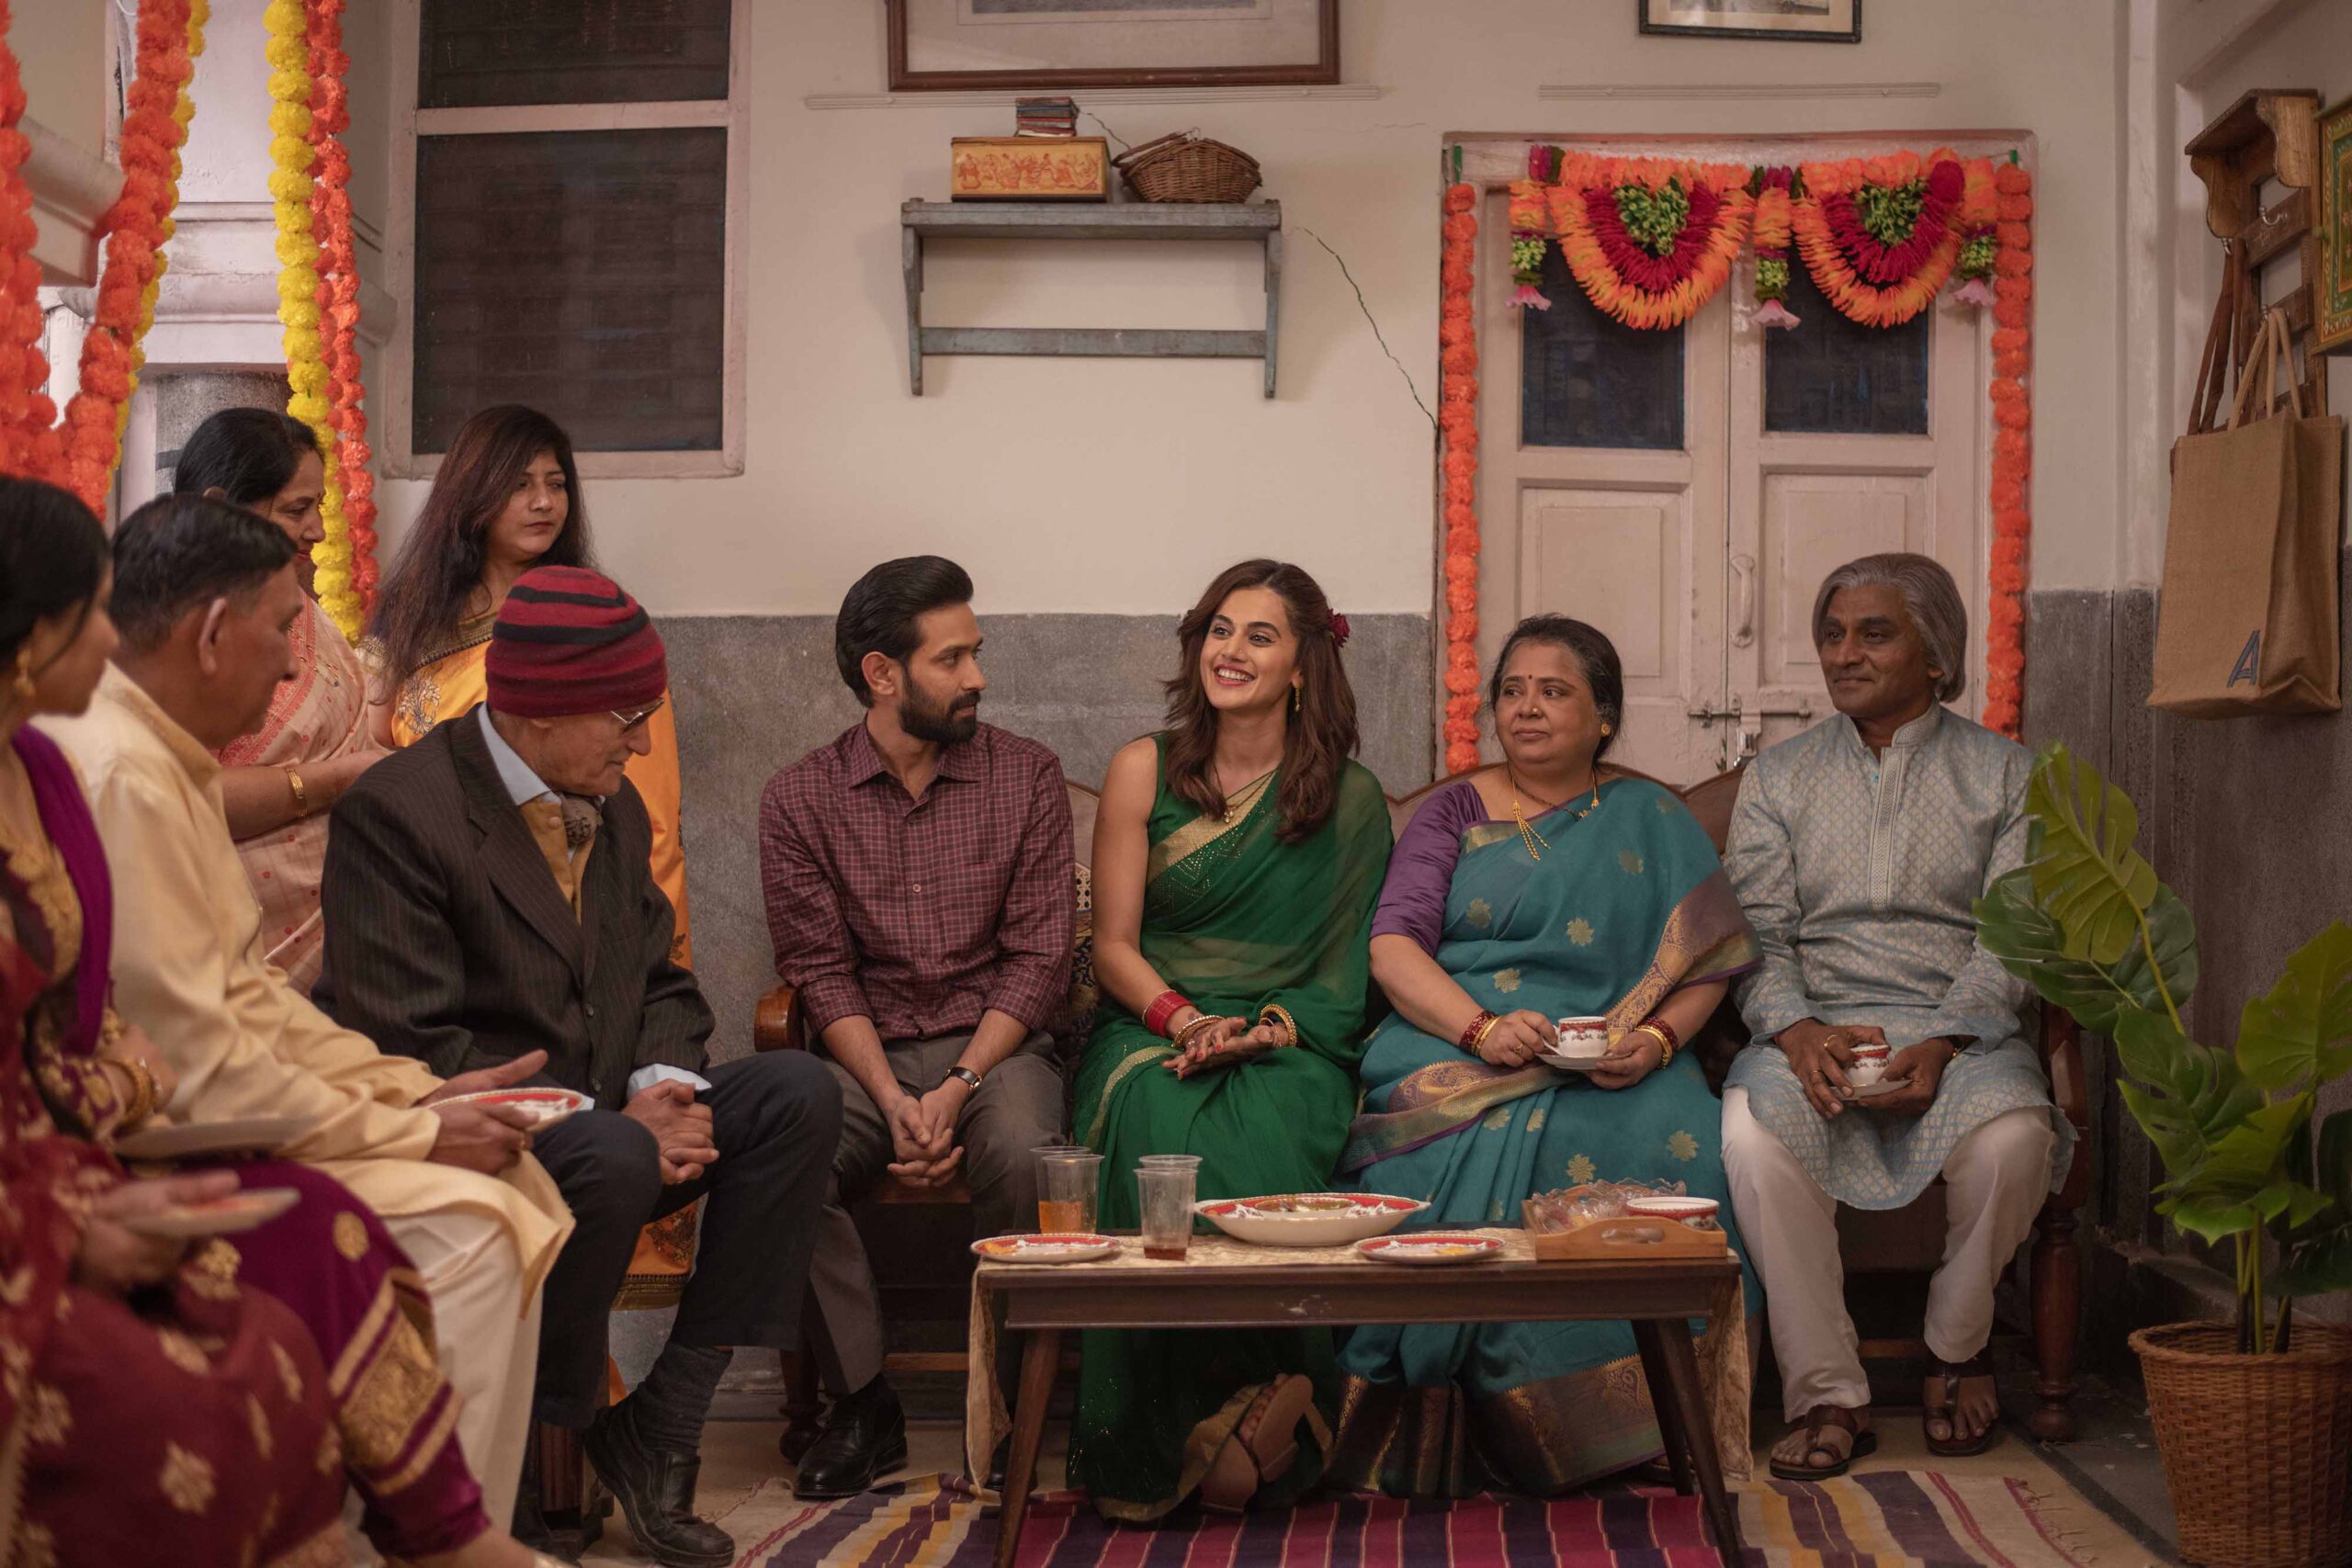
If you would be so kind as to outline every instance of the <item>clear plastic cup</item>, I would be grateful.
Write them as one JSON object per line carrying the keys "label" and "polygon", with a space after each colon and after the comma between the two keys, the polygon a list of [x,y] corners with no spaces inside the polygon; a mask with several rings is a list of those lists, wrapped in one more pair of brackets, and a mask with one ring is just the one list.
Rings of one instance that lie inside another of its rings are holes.
{"label": "clear plastic cup", "polygon": [[1193,1207],[1197,1183],[1196,1160],[1190,1164],[1151,1164],[1148,1156],[1136,1171],[1140,1197],[1141,1234],[1145,1256],[1149,1258],[1182,1261],[1186,1256],[1193,1227]]}
{"label": "clear plastic cup", "polygon": [[1141,1156],[1138,1163],[1141,1168],[1172,1168],[1197,1170],[1202,1161],[1202,1156],[1189,1154],[1148,1155]]}
{"label": "clear plastic cup", "polygon": [[1096,1230],[1097,1186],[1102,1156],[1083,1147],[1054,1146],[1037,1149],[1039,1230],[1046,1234],[1091,1234]]}

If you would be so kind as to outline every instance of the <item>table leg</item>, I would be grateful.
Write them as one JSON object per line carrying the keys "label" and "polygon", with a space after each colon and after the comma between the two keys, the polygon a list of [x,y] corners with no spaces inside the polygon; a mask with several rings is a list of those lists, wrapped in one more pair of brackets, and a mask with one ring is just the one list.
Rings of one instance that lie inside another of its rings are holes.
{"label": "table leg", "polygon": [[[1683,1426],[1690,1439],[1688,1445],[1722,1562],[1728,1568],[1737,1568],[1742,1555],[1736,1506],[1726,1491],[1713,1436],[1713,1429],[1687,1322],[1678,1318],[1655,1324],[1676,1403],[1679,1405]],[[1743,1347],[1725,1345],[1720,1353],[1742,1353]]]}
{"label": "table leg", "polygon": [[1684,1426],[1669,1368],[1660,1341],[1658,1324],[1653,1320],[1635,1320],[1631,1324],[1651,1396],[1655,1418],[1659,1428],[1676,1492],[1682,1496],[1691,1495],[1695,1489],[1690,1456],[1690,1438]]}
{"label": "table leg", "polygon": [[995,1568],[1011,1568],[1015,1560],[1059,1354],[1060,1330],[1036,1329],[1027,1332],[1017,1396],[1005,1483],[1001,1497]]}

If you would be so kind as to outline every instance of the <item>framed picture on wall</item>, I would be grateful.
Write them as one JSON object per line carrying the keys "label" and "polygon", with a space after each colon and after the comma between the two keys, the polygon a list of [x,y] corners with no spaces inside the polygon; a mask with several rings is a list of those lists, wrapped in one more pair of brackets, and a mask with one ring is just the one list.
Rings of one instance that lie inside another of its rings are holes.
{"label": "framed picture on wall", "polygon": [[1861,0],[1636,0],[1640,33],[1646,34],[1777,40],[1860,42]]}
{"label": "framed picture on wall", "polygon": [[1236,85],[1328,85],[1339,82],[1339,0],[885,0],[890,91]]}
{"label": "framed picture on wall", "polygon": [[2317,231],[2319,275],[2312,290],[2315,332],[2320,348],[2332,352],[2352,348],[2352,97],[2322,112],[2317,129],[2320,157]]}

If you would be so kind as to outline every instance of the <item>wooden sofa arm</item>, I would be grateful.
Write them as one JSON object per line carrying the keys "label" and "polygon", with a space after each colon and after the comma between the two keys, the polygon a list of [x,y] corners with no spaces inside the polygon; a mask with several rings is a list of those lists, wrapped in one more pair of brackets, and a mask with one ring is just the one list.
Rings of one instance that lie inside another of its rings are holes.
{"label": "wooden sofa arm", "polygon": [[807,1048],[805,1014],[793,986],[779,984],[763,996],[756,1004],[753,1029],[753,1044],[756,1052]]}
{"label": "wooden sofa arm", "polygon": [[2049,1200],[2052,1206],[2065,1211],[2079,1208],[2088,1196],[2090,1137],[2089,1134],[2087,1080],[2082,1055],[2081,1029],[2076,1020],[2065,1010],[2044,1004],[2041,1048],[2055,1105],[2075,1131],[2076,1140],[2072,1166],[2063,1188]]}

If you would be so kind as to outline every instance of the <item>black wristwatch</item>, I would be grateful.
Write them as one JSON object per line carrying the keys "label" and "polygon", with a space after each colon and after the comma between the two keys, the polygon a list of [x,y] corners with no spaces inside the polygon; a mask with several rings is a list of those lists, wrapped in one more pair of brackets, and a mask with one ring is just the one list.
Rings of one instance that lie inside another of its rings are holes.
{"label": "black wristwatch", "polygon": [[958,1064],[948,1071],[947,1077],[962,1080],[971,1089],[977,1089],[981,1086],[982,1078],[980,1075],[967,1066]]}

